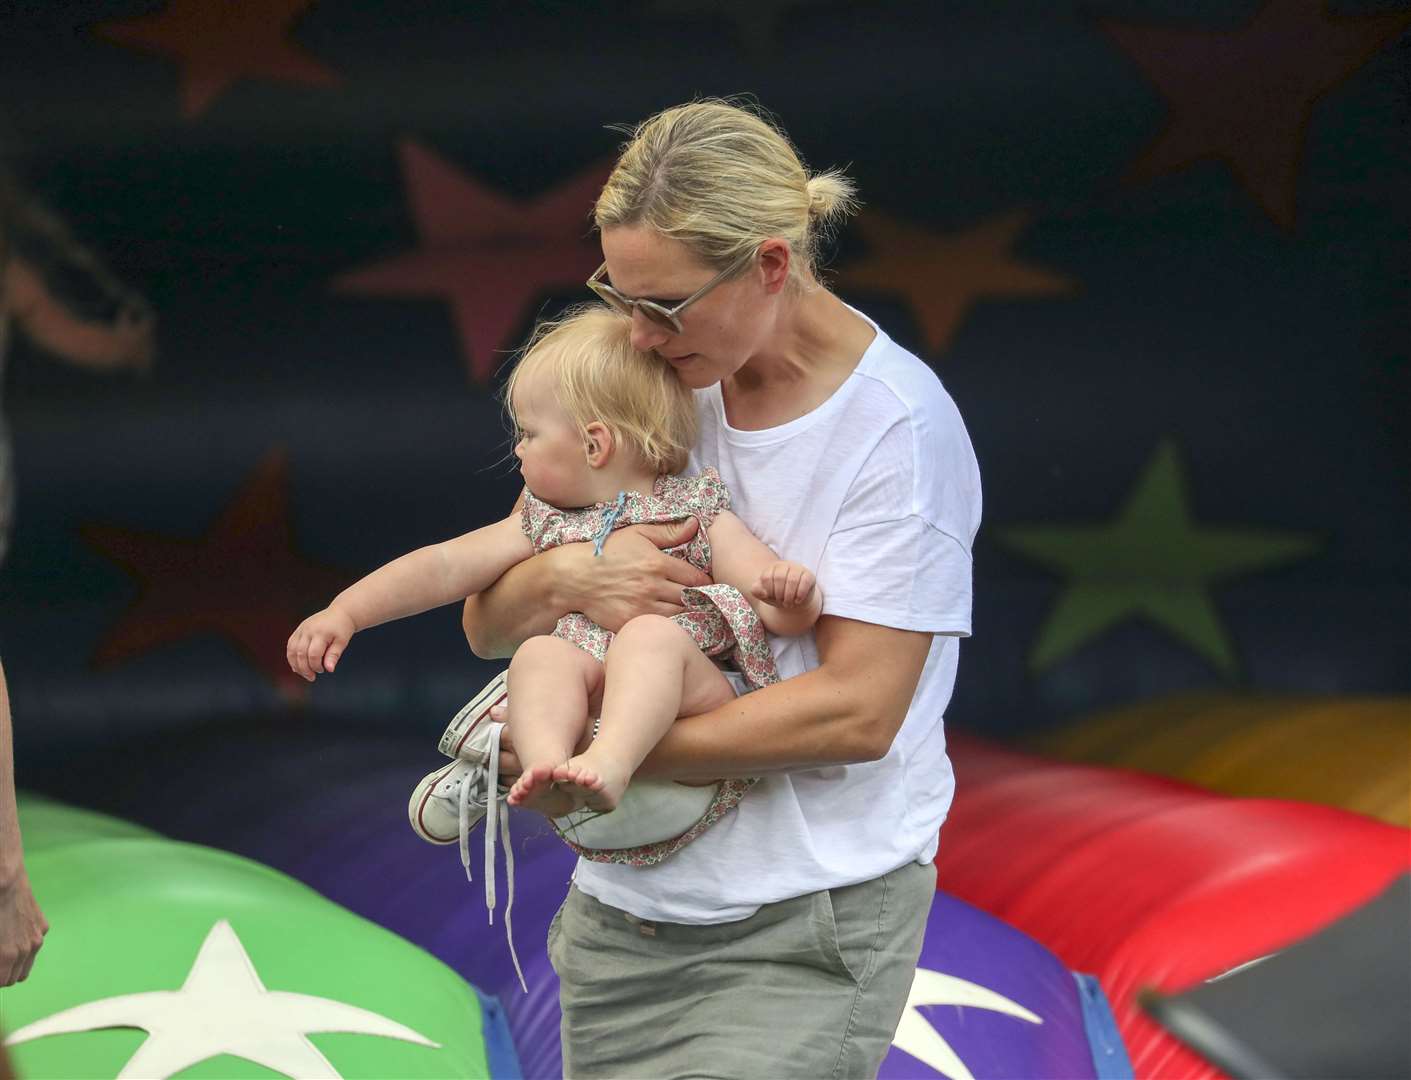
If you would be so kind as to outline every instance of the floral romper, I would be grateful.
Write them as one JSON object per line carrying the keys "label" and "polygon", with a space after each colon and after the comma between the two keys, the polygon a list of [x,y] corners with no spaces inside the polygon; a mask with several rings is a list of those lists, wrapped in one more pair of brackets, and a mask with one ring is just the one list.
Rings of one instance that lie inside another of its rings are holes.
{"label": "floral romper", "polygon": [[[660,476],[648,496],[634,491],[621,493],[616,503],[600,503],[580,509],[560,510],[526,492],[520,523],[536,554],[566,543],[603,541],[609,531],[630,525],[678,523],[694,516],[701,526],[691,540],[666,551],[708,574],[712,572],[712,553],[707,531],[718,513],[729,509],[729,495],[717,471],[708,468],[699,476]],[[732,585],[713,584],[682,589],[685,611],[672,617],[717,664],[738,672],[751,690],[780,681],[766,631],[745,596]],[[567,844],[589,860],[644,866],[655,864],[696,838],[738,803],[756,779],[729,779],[721,782],[714,800],[700,820],[685,833],[666,841],[625,849],[596,849],[581,847],[561,832]],[[581,613],[570,613],[559,620],[553,635],[580,647],[602,663],[614,635]]]}

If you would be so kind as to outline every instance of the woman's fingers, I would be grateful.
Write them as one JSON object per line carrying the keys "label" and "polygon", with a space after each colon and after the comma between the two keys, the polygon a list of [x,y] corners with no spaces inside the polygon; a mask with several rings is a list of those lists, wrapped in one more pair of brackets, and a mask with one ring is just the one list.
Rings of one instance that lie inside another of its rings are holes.
{"label": "woman's fingers", "polygon": [[709,576],[690,564],[686,560],[663,554],[657,564],[666,578],[680,586],[699,587],[713,583]]}

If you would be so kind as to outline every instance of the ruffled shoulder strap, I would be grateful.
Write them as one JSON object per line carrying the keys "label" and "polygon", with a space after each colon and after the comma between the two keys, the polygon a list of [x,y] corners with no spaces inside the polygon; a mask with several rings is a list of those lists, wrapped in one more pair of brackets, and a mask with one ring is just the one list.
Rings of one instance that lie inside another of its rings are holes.
{"label": "ruffled shoulder strap", "polygon": [[563,532],[565,524],[565,512],[541,500],[526,489],[521,514],[521,527],[536,553],[556,547],[563,543]]}
{"label": "ruffled shoulder strap", "polygon": [[710,528],[719,513],[730,508],[730,500],[728,491],[716,469],[707,467],[701,474],[694,476],[679,476],[668,478],[666,482],[670,485],[673,501],[699,519],[702,529]]}

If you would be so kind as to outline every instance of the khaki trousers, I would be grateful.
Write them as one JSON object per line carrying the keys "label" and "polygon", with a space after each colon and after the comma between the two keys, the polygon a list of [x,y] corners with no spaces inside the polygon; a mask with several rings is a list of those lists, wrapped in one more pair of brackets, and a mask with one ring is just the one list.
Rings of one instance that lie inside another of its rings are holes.
{"label": "khaki trousers", "polygon": [[888,1049],[909,993],[935,888],[934,866],[910,864],[869,882],[805,895],[765,906],[746,920],[706,926],[643,922],[573,888],[549,929],[549,957],[561,980],[562,1042],[566,1078],[641,1077],[655,1080],[873,1077]]}

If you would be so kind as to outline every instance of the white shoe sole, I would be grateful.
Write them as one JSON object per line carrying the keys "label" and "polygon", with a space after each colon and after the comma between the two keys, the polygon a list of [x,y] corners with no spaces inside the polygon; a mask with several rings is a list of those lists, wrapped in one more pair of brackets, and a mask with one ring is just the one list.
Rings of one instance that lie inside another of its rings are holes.
{"label": "white shoe sole", "polygon": [[443,755],[455,759],[460,758],[462,748],[483,723],[489,722],[490,710],[505,701],[508,695],[507,682],[507,671],[501,671],[466,705],[449,722],[438,743],[438,748]]}

